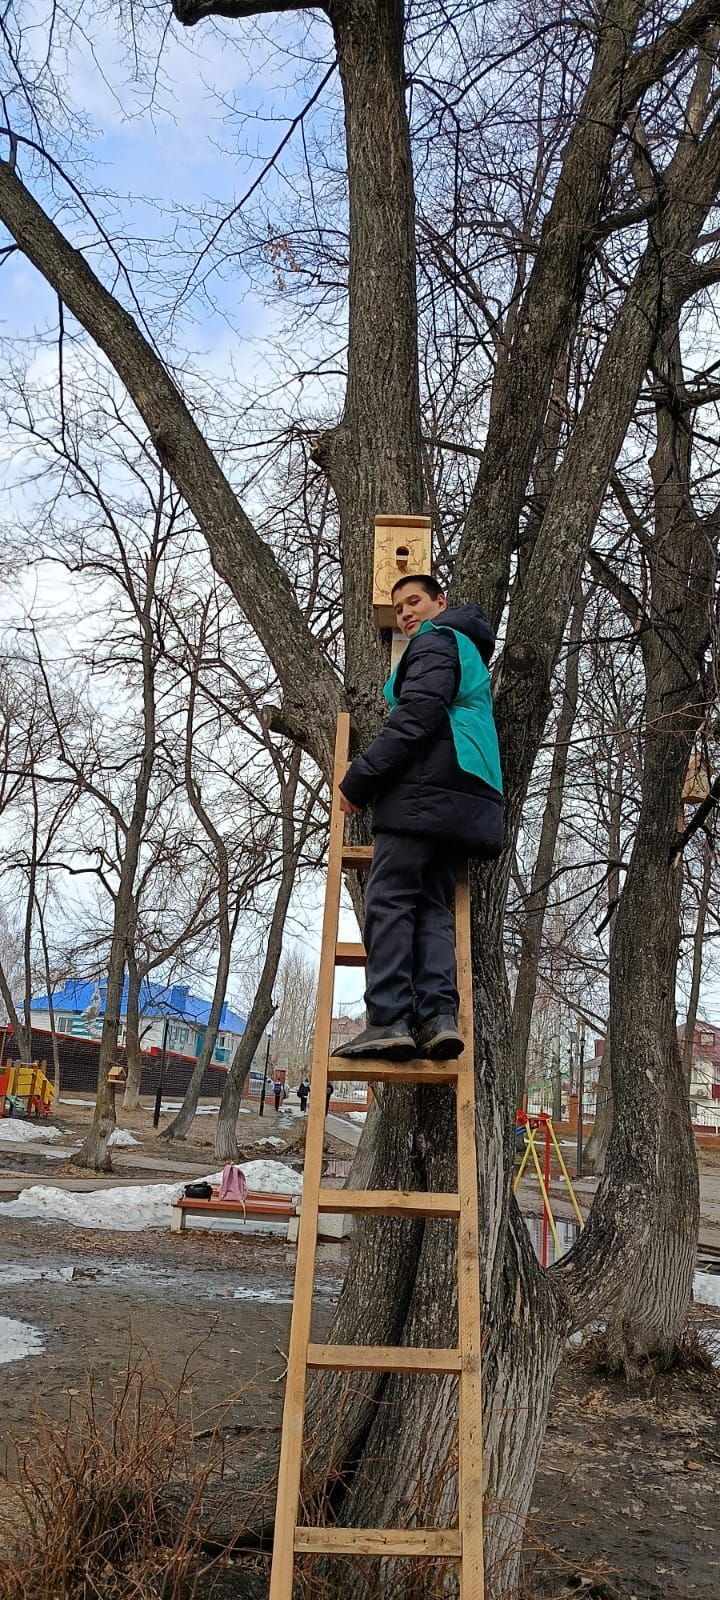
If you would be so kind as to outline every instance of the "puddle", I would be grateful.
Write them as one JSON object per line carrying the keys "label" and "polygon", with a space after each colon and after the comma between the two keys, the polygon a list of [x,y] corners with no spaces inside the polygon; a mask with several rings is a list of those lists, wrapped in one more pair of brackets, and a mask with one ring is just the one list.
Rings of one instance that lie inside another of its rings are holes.
{"label": "puddle", "polygon": [[45,1343],[43,1335],[40,1330],[29,1324],[15,1319],[0,1316],[0,1364],[9,1364],[43,1352]]}
{"label": "puddle", "polygon": [[[579,1224],[574,1220],[568,1220],[556,1219],[555,1224],[563,1256],[567,1252],[576,1241],[579,1233]],[[523,1213],[524,1218],[533,1246],[539,1259],[542,1260],[542,1215],[534,1215]],[[556,1258],[555,1247],[552,1232],[548,1226],[547,1242],[548,1246],[547,1264],[552,1265]]]}
{"label": "puddle", "polygon": [[[294,1272],[291,1266],[287,1273],[238,1285],[236,1275],[191,1273],[181,1274],[172,1268],[165,1269],[126,1262],[41,1268],[11,1263],[0,1267],[0,1288],[32,1285],[45,1281],[66,1283],[76,1289],[81,1288],[132,1292],[133,1288],[150,1298],[180,1298],[188,1301],[230,1299],[259,1304],[291,1305],[293,1297]],[[325,1304],[333,1303],[340,1292],[342,1277],[321,1277],[316,1280],[314,1299]]]}

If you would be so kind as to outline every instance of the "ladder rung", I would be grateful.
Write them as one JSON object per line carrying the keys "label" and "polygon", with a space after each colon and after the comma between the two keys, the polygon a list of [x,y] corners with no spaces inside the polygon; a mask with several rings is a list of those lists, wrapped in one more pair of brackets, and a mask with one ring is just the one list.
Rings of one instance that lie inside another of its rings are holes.
{"label": "ladder rung", "polygon": [[337,942],[335,949],[335,964],[338,966],[365,967],[366,954],[364,945],[354,942]]}
{"label": "ladder rung", "polygon": [[460,1213],[460,1199],[458,1193],[432,1193],[413,1191],[324,1190],[320,1189],[318,1200],[318,1211],[324,1214],[350,1214],[356,1212],[392,1216],[408,1213],[418,1216],[449,1218],[457,1217]]}
{"label": "ladder rung", "polygon": [[364,845],[342,845],[342,868],[355,868],[360,869],[370,866],[373,856],[373,847]]}
{"label": "ladder rung", "polygon": [[435,1061],[418,1058],[405,1062],[393,1062],[379,1058],[351,1058],[331,1057],[328,1068],[328,1079],[335,1082],[354,1081],[401,1083],[425,1083],[436,1084],[454,1082],[463,1064],[457,1060]]}
{"label": "ladder rung", "polygon": [[435,1557],[462,1558],[462,1538],[459,1530],[438,1530],[364,1529],[328,1527],[296,1527],[294,1545],[296,1552],[379,1556],[390,1555],[417,1557]]}
{"label": "ladder rung", "polygon": [[325,1369],[342,1371],[363,1370],[402,1373],[425,1373],[458,1374],[463,1369],[460,1349],[309,1344],[307,1366],[313,1369]]}

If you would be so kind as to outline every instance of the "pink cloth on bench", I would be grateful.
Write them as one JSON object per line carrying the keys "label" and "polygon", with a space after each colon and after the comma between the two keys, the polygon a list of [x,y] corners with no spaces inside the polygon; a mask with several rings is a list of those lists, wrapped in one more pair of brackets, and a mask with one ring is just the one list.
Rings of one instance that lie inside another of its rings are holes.
{"label": "pink cloth on bench", "polygon": [[247,1181],[244,1173],[235,1164],[229,1163],[224,1167],[219,1192],[219,1199],[235,1201],[245,1206],[247,1191]]}

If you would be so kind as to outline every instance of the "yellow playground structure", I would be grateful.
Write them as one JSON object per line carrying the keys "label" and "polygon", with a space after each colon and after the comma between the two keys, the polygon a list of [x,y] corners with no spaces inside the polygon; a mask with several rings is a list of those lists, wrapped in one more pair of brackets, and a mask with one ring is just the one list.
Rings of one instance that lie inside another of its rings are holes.
{"label": "yellow playground structure", "polygon": [[55,1095],[54,1086],[47,1076],[44,1063],[34,1062],[31,1067],[12,1063],[0,1068],[0,1117],[9,1116],[24,1118],[32,1116],[46,1118],[51,1112]]}

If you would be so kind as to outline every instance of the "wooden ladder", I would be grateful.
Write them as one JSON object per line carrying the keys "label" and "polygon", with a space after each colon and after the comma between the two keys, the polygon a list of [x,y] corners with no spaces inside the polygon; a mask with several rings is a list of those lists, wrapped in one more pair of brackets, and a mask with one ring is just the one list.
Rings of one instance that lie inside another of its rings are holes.
{"label": "wooden ladder", "polygon": [[[273,1555],[269,1600],[292,1600],[295,1554],[444,1557],[458,1561],[460,1600],[483,1600],[481,1328],[472,1020],[469,893],[466,872],[461,875],[456,888],[456,940],[460,1004],[459,1023],[465,1042],[464,1054],[455,1061],[344,1060],[329,1057],[335,970],[338,965],[364,965],[364,946],[337,941],[343,870],[369,868],[372,846],[346,846],[337,786],[348,767],[350,716],[342,712],[337,720],[327,881],[324,911],[302,1201],[280,1455]],[[322,1369],[458,1375],[458,1527],[454,1529],[365,1529],[298,1525],[307,1372]],[[458,1347],[453,1349],[324,1345],[310,1342],[318,1215],[322,1213],[454,1218],[458,1226]],[[321,1189],[327,1083],[358,1080],[370,1082],[455,1085],[457,1125],[457,1194]]]}

